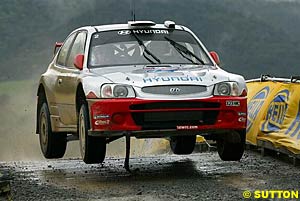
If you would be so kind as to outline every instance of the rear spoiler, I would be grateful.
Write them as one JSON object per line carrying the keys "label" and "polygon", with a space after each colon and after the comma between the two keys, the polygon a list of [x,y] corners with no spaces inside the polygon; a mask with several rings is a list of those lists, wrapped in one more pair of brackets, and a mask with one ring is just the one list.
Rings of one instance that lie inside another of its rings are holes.
{"label": "rear spoiler", "polygon": [[63,44],[62,42],[56,42],[55,45],[53,54],[55,55]]}

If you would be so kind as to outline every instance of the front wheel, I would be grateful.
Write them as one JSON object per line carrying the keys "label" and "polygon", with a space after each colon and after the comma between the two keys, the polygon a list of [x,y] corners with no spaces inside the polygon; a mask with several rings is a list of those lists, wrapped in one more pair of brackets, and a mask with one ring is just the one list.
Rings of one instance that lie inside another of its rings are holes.
{"label": "front wheel", "polygon": [[246,133],[244,129],[243,131],[239,131],[233,132],[227,135],[223,135],[220,139],[217,140],[217,147],[218,153],[221,159],[225,161],[239,161],[243,155],[245,146],[245,139]]}
{"label": "front wheel", "polygon": [[40,107],[39,120],[39,134],[40,146],[43,154],[45,158],[51,159],[52,158],[60,158],[64,156],[66,149],[67,144],[66,135],[65,133],[56,133],[52,132],[51,124],[50,119],[50,115],[47,103],[43,103],[41,109]]}
{"label": "front wheel", "polygon": [[174,154],[183,155],[191,154],[193,151],[195,146],[196,140],[196,136],[173,136],[175,137],[171,137],[170,144],[171,150],[172,150]]}
{"label": "front wheel", "polygon": [[102,137],[96,137],[90,136],[88,135],[89,123],[89,119],[88,112],[86,104],[82,104],[79,114],[78,121],[78,129],[80,144],[80,150],[83,161],[88,164],[101,163],[103,162],[106,154],[106,139]]}

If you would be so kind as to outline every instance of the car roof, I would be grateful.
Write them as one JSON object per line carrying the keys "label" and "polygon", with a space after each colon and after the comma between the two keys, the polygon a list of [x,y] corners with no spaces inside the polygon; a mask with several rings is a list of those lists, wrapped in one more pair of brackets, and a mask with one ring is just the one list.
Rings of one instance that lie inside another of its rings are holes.
{"label": "car roof", "polygon": [[[114,30],[131,29],[150,29],[148,28],[155,29],[171,29],[162,24],[156,24],[153,26],[131,26],[130,23],[126,23],[128,24],[113,24],[103,25],[89,26],[81,27],[73,31],[74,32],[81,30],[87,30],[93,32],[97,32]],[[175,28],[172,28],[178,30],[183,30],[190,31],[189,29],[181,25],[175,25]],[[138,21],[141,22],[151,22],[149,21]]]}

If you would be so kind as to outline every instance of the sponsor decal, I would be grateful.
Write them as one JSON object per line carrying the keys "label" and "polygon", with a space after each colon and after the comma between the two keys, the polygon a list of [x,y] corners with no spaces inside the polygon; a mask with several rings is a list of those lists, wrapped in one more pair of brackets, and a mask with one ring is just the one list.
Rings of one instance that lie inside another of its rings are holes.
{"label": "sponsor decal", "polygon": [[292,137],[297,136],[297,140],[299,140],[300,138],[300,101],[298,107],[298,112],[296,117],[292,123],[291,123],[289,127],[285,133],[285,134],[290,136]]}
{"label": "sponsor decal", "polygon": [[102,114],[97,114],[99,115],[94,115],[94,119],[105,119],[110,118],[110,115]]}
{"label": "sponsor decal", "polygon": [[247,118],[243,117],[239,117],[238,120],[238,122],[246,122]]}
{"label": "sponsor decal", "polygon": [[97,120],[96,122],[95,120],[95,125],[99,126],[100,125],[108,125],[110,122],[110,120]]}
{"label": "sponsor decal", "polygon": [[266,120],[263,122],[261,130],[264,132],[268,132],[279,131],[282,124],[286,114],[288,106],[289,95],[289,91],[285,89],[277,93],[276,95],[270,104],[267,113]]}
{"label": "sponsor decal", "polygon": [[238,115],[241,116],[247,116],[247,113],[245,112],[238,112]]}
{"label": "sponsor decal", "polygon": [[162,67],[156,66],[158,67],[146,67],[144,68],[145,72],[149,73],[153,73],[166,72],[174,72],[180,69],[177,67]]}
{"label": "sponsor decal", "polygon": [[254,95],[252,99],[248,102],[248,110],[247,123],[247,127],[246,131],[249,132],[254,122],[254,121],[258,114],[261,108],[264,103],[265,99],[269,94],[270,90],[269,86],[266,86]]}
{"label": "sponsor decal", "polygon": [[190,125],[191,126],[177,126],[177,130],[197,130],[198,128],[198,126],[194,126]]}
{"label": "sponsor decal", "polygon": [[180,81],[184,82],[191,81],[197,82],[201,82],[202,80],[202,78],[201,77],[187,76],[168,76],[164,77],[155,77],[145,78],[143,79],[144,83],[167,82],[171,82],[175,81],[182,82]]}
{"label": "sponsor decal", "polygon": [[226,106],[231,107],[236,107],[240,106],[240,101],[235,101],[230,100],[226,101]]}
{"label": "sponsor decal", "polygon": [[137,34],[169,34],[169,31],[168,30],[164,30],[150,29],[138,29],[134,30],[122,30],[118,31],[118,35],[128,35],[132,33]]}

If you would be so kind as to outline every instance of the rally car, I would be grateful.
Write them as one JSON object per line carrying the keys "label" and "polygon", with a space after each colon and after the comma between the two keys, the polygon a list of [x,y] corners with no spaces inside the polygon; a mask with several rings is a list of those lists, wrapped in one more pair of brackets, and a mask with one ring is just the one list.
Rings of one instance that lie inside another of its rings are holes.
{"label": "rally car", "polygon": [[191,154],[195,148],[196,135],[201,135],[208,139],[216,141],[219,155],[222,160],[240,160],[244,152],[247,105],[246,99],[247,93],[245,82],[242,76],[226,72],[218,66],[220,62],[217,53],[208,51],[194,33],[184,26],[178,25],[171,21],[167,21],[162,24],[157,24],[151,21],[131,21],[126,24],[119,24],[81,27],[73,31],[63,43],[56,43],[56,52],[47,70],[40,78],[38,90],[36,133],[39,134],[41,150],[45,158],[58,158],[63,157],[68,141],[79,139],[82,158],[85,163],[100,163],[104,160],[106,152],[106,144],[123,136],[141,138],[169,138],[171,150],[176,154]]}

